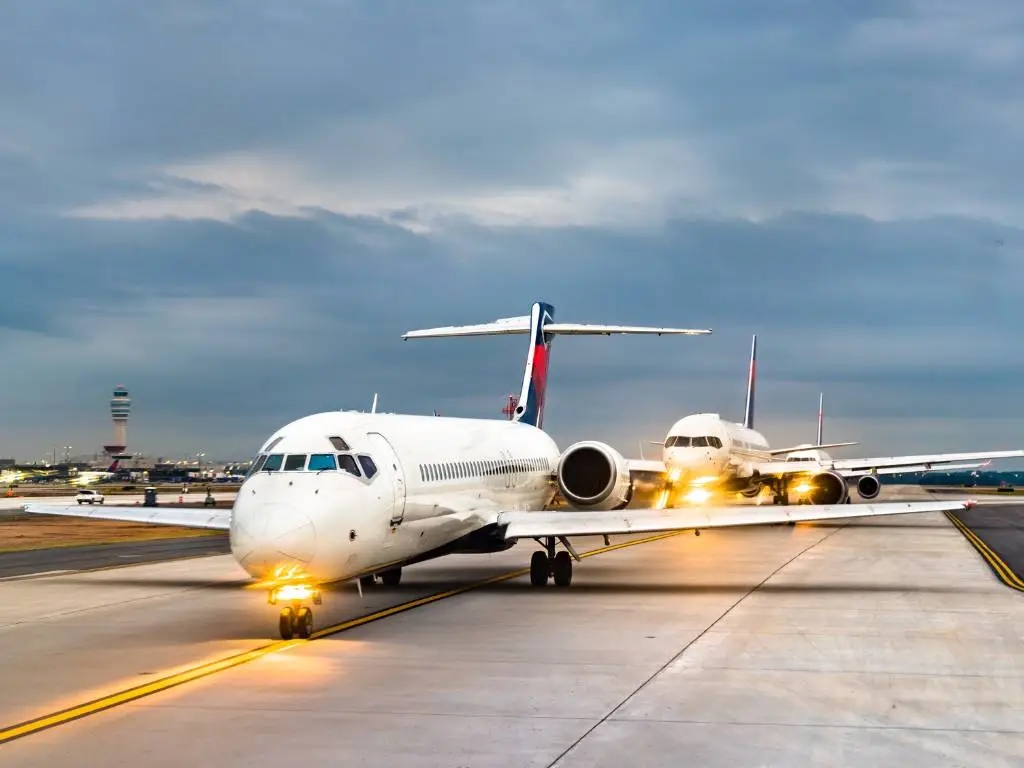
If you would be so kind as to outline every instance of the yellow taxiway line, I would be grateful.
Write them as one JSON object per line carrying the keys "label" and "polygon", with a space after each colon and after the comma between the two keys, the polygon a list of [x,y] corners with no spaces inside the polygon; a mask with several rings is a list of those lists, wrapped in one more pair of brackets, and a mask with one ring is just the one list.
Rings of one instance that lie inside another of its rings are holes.
{"label": "yellow taxiway line", "polygon": [[[0,745],[25,736],[101,712],[258,659],[267,655],[289,649],[308,641],[297,639],[272,642],[249,651],[192,667],[181,672],[13,725],[0,728]],[[313,633],[308,640],[315,640],[340,633],[410,610],[493,584],[513,579],[529,573],[529,567],[498,575],[494,577],[416,599],[324,628]],[[673,531],[602,547],[579,554],[583,558],[680,535],[682,531]]]}
{"label": "yellow taxiway line", "polygon": [[952,512],[945,512],[946,516],[974,547],[1001,581],[1007,586],[1020,591],[1024,591],[1024,580],[1017,576],[1013,571],[992,549]]}

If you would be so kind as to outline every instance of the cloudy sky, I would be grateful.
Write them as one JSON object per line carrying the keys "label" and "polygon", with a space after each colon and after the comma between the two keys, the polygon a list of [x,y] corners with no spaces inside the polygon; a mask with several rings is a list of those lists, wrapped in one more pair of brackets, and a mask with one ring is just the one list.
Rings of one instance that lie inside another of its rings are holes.
{"label": "cloudy sky", "polygon": [[405,329],[525,314],[537,298],[552,302],[559,320],[712,327],[712,337],[559,339],[554,349],[546,425],[561,445],[583,438],[605,439],[635,457],[638,439],[661,438],[672,420],[693,411],[715,411],[740,419],[750,333],[760,334],[758,425],[776,446],[813,439],[818,392],[826,392],[826,438],[860,440],[859,453],[1024,447],[1024,341],[1023,123],[1024,7],[1014,0],[871,0],[841,4],[804,1],[388,0],[69,2],[5,3],[0,20],[0,455],[30,460],[65,444],[89,452],[108,440],[110,389],[123,382],[133,394],[130,448],[156,454],[247,456],[282,422],[318,410],[368,407],[375,390],[386,410],[500,418],[503,397],[520,386],[524,338],[400,341]]}

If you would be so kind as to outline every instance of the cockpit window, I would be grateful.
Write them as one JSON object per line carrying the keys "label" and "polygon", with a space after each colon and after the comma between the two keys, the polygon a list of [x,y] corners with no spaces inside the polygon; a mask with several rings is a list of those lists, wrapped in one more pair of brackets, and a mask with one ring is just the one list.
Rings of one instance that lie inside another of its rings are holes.
{"label": "cockpit window", "polygon": [[350,450],[350,447],[345,440],[340,437],[336,436],[327,437],[336,451],[346,451]]}
{"label": "cockpit window", "polygon": [[377,468],[372,459],[372,458],[366,455],[359,455],[358,457],[360,465],[362,466],[367,478],[372,478],[377,472]]}
{"label": "cockpit window", "polygon": [[358,477],[360,473],[354,457],[350,454],[339,454],[337,458],[339,467],[340,469]]}
{"label": "cockpit window", "polygon": [[249,471],[246,476],[250,476],[259,472],[262,468],[264,464],[267,460],[267,455],[261,454],[256,459],[251,466]]}
{"label": "cockpit window", "polygon": [[336,465],[335,458],[333,454],[314,454],[309,457],[308,468],[309,471],[313,471],[336,470]]}
{"label": "cockpit window", "polygon": [[305,454],[289,454],[285,460],[284,471],[300,471],[304,469],[306,463],[307,455]]}
{"label": "cockpit window", "polygon": [[264,447],[263,452],[266,453],[270,451],[279,443],[284,439],[284,436],[280,436],[273,439],[269,444]]}
{"label": "cockpit window", "polygon": [[708,447],[721,448],[723,444],[720,438],[716,436],[698,436],[694,437],[686,436],[670,436],[665,443],[665,447]]}
{"label": "cockpit window", "polygon": [[270,454],[261,468],[261,471],[277,471],[281,469],[284,456],[283,454]]}

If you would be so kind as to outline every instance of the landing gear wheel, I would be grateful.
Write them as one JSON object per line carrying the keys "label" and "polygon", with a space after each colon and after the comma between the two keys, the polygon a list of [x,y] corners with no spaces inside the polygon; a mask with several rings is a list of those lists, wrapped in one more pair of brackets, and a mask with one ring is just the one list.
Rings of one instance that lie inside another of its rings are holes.
{"label": "landing gear wheel", "polygon": [[547,554],[541,551],[535,551],[531,557],[530,570],[530,580],[533,587],[541,587],[546,585],[549,577],[549,562]]}
{"label": "landing gear wheel", "polygon": [[303,639],[308,639],[312,633],[313,616],[310,608],[304,606],[299,608],[293,615],[292,620],[292,627],[294,634]]}
{"label": "landing gear wheel", "polygon": [[566,587],[571,584],[573,563],[569,553],[565,551],[559,551],[554,558],[552,567],[555,586]]}
{"label": "landing gear wheel", "polygon": [[401,580],[402,572],[401,566],[382,572],[380,575],[383,585],[391,587],[398,586]]}
{"label": "landing gear wheel", "polygon": [[294,611],[289,607],[281,609],[279,620],[279,629],[280,635],[283,640],[289,640],[293,638],[294,634]]}

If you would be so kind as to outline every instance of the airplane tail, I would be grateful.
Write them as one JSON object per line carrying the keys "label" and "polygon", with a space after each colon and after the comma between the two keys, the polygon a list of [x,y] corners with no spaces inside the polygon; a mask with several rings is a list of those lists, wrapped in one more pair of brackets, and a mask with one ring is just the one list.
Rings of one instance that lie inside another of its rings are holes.
{"label": "airplane tail", "polygon": [[555,335],[596,335],[629,334],[680,335],[706,335],[711,333],[711,329],[694,329],[563,323],[554,323],[554,306],[544,302],[534,302],[530,315],[499,319],[490,323],[460,326],[451,326],[411,331],[403,334],[402,339],[518,334],[530,334],[530,342],[519,400],[515,407],[512,420],[542,428],[547,384],[550,347]]}
{"label": "airplane tail", "polygon": [[823,445],[823,393],[819,393],[819,406],[818,417],[817,432],[816,445]]}
{"label": "airplane tail", "polygon": [[754,425],[755,390],[756,372],[756,360],[757,338],[756,334],[753,336],[749,368],[744,419],[743,426],[748,429],[753,429]]}
{"label": "airplane tail", "polygon": [[117,472],[119,467],[119,459],[114,459],[111,465],[107,468],[106,472]]}

